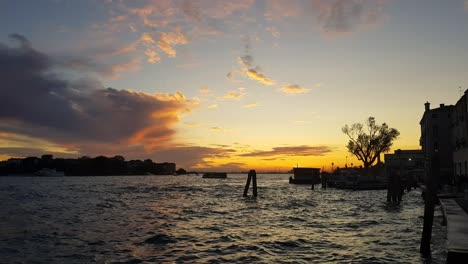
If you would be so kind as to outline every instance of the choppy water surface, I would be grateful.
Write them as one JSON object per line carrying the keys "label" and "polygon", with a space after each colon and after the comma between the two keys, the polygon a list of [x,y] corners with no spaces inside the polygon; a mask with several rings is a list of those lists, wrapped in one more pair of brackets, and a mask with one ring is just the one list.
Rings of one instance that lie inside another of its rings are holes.
{"label": "choppy water surface", "polygon": [[[146,176],[37,178],[29,177],[0,177],[0,258],[2,263],[149,263],[174,262],[195,263],[309,263],[313,262],[400,263],[423,263],[418,252],[422,227],[423,203],[418,190],[405,194],[402,205],[389,207],[386,203],[386,191],[351,191],[331,189],[310,190],[310,186],[289,185],[287,175],[258,175],[259,198],[241,197],[247,175],[229,175],[227,179],[203,179],[198,176]],[[444,245],[445,229],[440,225],[442,217],[437,207],[436,212],[433,240],[433,263],[443,263],[445,258]]]}

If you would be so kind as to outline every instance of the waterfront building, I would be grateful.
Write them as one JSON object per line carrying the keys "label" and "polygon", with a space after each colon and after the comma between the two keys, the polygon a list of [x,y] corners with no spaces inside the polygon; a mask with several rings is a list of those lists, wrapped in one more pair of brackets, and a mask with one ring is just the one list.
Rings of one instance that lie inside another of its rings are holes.
{"label": "waterfront building", "polygon": [[466,90],[462,97],[456,102],[454,109],[454,113],[452,116],[452,143],[454,150],[453,155],[454,181],[453,183],[460,187],[461,183],[465,181],[468,176],[468,115],[467,98],[468,90]]}
{"label": "waterfront building", "polygon": [[423,181],[425,173],[425,156],[423,150],[397,150],[392,154],[384,154],[386,176],[389,177],[393,173],[399,174],[402,178],[406,179],[410,179],[418,181]]}
{"label": "waterfront building", "polygon": [[425,111],[420,122],[421,132],[420,144],[427,160],[432,161],[437,152],[438,153],[440,170],[437,181],[439,185],[447,184],[451,182],[453,171],[453,156],[452,133],[452,118],[455,107],[452,105],[448,105],[440,104],[439,108],[430,109],[430,102],[425,102]]}
{"label": "waterfront building", "polygon": [[166,162],[162,163],[158,163],[156,164],[156,168],[157,174],[166,175],[172,175],[175,173],[176,169],[176,165],[175,163],[171,163]]}

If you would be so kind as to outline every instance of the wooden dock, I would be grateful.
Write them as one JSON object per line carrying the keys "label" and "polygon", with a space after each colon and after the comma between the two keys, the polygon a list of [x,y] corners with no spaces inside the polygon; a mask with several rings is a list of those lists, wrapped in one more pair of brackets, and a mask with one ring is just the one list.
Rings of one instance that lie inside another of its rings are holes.
{"label": "wooden dock", "polygon": [[440,199],[440,201],[447,224],[447,263],[459,263],[460,260],[464,260],[468,259],[468,215],[457,203],[454,199],[447,199]]}

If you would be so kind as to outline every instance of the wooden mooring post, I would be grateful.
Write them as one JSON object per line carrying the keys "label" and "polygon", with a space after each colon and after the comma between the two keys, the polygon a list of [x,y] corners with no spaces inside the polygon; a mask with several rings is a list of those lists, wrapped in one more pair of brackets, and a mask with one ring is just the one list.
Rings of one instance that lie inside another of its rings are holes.
{"label": "wooden mooring post", "polygon": [[250,170],[248,174],[248,176],[246,184],[244,190],[243,196],[246,197],[249,189],[250,183],[252,180],[253,192],[253,196],[256,197],[257,197],[257,188],[256,171],[254,170]]}
{"label": "wooden mooring post", "polygon": [[420,248],[420,252],[425,258],[429,258],[431,255],[431,249],[430,245],[432,233],[433,220],[434,216],[434,210],[436,199],[436,178],[439,173],[439,159],[437,151],[428,165],[428,169],[426,173],[426,186],[425,197],[424,218],[423,229]]}

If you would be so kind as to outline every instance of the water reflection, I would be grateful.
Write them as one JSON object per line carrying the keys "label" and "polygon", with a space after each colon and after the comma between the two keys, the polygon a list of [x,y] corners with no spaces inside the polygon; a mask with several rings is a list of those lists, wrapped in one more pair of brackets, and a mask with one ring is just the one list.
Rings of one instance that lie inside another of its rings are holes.
{"label": "water reflection", "polygon": [[[286,175],[258,175],[258,198],[241,196],[247,175],[229,175],[228,180],[204,179],[195,176],[173,177],[85,177],[53,179],[1,178],[0,197],[5,214],[0,217],[0,223],[3,228],[0,243],[1,256],[7,262],[25,262],[34,261],[51,263],[136,262],[232,262],[243,263],[248,261],[260,263],[293,262],[370,262],[387,263],[402,262],[413,263],[422,262],[419,256],[419,245],[422,227],[423,203],[417,190],[405,195],[401,205],[390,205],[386,203],[386,191],[352,191],[317,188],[311,191],[309,186],[288,185]],[[444,228],[440,226],[441,213],[436,209],[433,252],[436,263],[444,263]]]}

